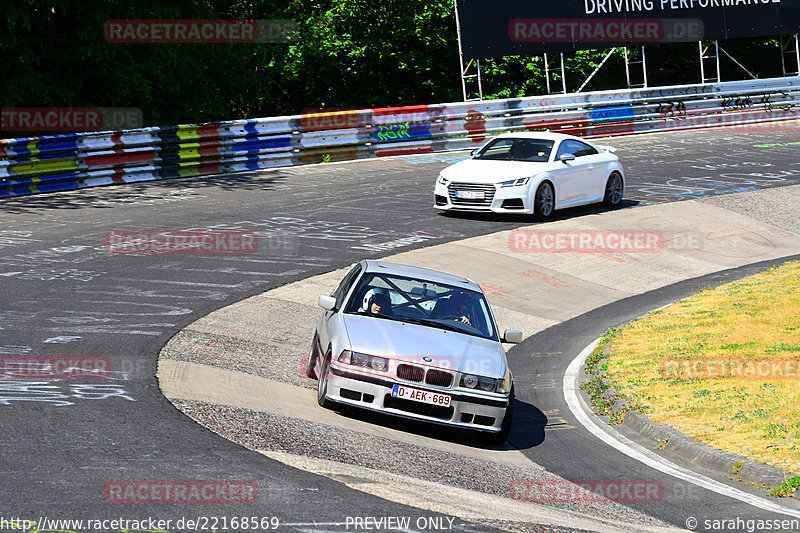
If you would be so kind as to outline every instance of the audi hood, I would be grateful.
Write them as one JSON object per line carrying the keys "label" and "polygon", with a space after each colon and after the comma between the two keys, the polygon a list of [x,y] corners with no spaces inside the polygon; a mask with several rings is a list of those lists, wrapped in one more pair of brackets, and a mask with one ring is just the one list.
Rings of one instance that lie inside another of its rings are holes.
{"label": "audi hood", "polygon": [[441,171],[440,176],[452,182],[477,183],[487,184],[528,177],[549,169],[554,164],[547,162],[533,162],[468,159],[455,164]]}

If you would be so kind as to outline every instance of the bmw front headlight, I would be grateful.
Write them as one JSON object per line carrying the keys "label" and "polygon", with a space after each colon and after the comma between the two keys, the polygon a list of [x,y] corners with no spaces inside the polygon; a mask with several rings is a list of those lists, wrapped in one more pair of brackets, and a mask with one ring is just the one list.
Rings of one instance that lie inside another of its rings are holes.
{"label": "bmw front headlight", "polygon": [[387,372],[389,365],[389,359],[382,357],[374,356],[357,352],[352,352],[349,350],[343,350],[337,359],[339,362],[381,372]]}
{"label": "bmw front headlight", "polygon": [[473,375],[468,374],[464,374],[461,379],[461,386],[468,388],[476,388],[478,384],[478,377]]}
{"label": "bmw front headlight", "polygon": [[489,392],[500,392],[500,387],[504,380],[501,380],[468,374],[462,374],[460,383],[461,387]]}
{"label": "bmw front headlight", "polygon": [[500,185],[501,188],[510,187],[522,186],[527,184],[531,177],[526,177],[524,178],[520,178],[501,182]]}

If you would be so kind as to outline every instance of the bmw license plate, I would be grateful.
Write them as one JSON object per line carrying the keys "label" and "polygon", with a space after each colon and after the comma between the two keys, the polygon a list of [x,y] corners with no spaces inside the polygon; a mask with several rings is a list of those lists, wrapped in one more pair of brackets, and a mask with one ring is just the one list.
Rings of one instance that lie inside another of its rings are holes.
{"label": "bmw license plate", "polygon": [[428,391],[424,391],[399,385],[394,385],[392,391],[392,397],[410,400],[433,405],[446,407],[450,406],[451,398],[449,395],[439,394]]}
{"label": "bmw license plate", "polygon": [[463,191],[455,190],[455,197],[458,198],[463,199],[484,200],[484,191]]}

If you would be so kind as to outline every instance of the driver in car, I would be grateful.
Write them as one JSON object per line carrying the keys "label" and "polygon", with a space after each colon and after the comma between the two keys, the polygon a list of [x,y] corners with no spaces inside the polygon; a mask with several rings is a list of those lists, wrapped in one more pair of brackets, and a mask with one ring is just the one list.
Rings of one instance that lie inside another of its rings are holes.
{"label": "driver in car", "polygon": [[450,312],[455,316],[455,320],[468,325],[471,325],[470,317],[472,313],[468,297],[462,293],[454,293],[451,297],[451,303]]}
{"label": "driver in car", "polygon": [[369,300],[367,308],[370,313],[376,315],[391,315],[391,301],[388,294],[380,292],[376,292]]}
{"label": "driver in car", "polygon": [[525,159],[525,150],[523,146],[520,142],[514,142],[511,147],[509,153],[509,158],[512,160],[521,160]]}

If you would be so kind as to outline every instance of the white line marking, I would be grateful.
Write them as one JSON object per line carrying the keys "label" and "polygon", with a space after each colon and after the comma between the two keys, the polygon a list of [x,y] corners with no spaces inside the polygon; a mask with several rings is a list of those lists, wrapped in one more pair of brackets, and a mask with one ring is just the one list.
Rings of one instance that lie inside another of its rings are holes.
{"label": "white line marking", "polygon": [[583,349],[569,365],[563,379],[563,387],[564,397],[572,413],[589,432],[610,446],[632,458],[656,470],[706,489],[725,495],[764,510],[800,518],[800,511],[790,509],[724,484],[683,468],[668,461],[620,434],[612,434],[596,422],[587,414],[588,405],[584,411],[585,402],[578,396],[576,385],[579,371],[586,358],[600,342],[599,338]]}
{"label": "white line marking", "polygon": [[[225,284],[202,282],[195,282],[179,281],[155,279],[146,279],[147,283],[160,283],[176,285],[191,286],[213,287],[234,288],[238,288],[242,285],[241,283],[233,284]],[[144,278],[115,278],[115,281],[127,281],[140,282],[144,280]]]}

